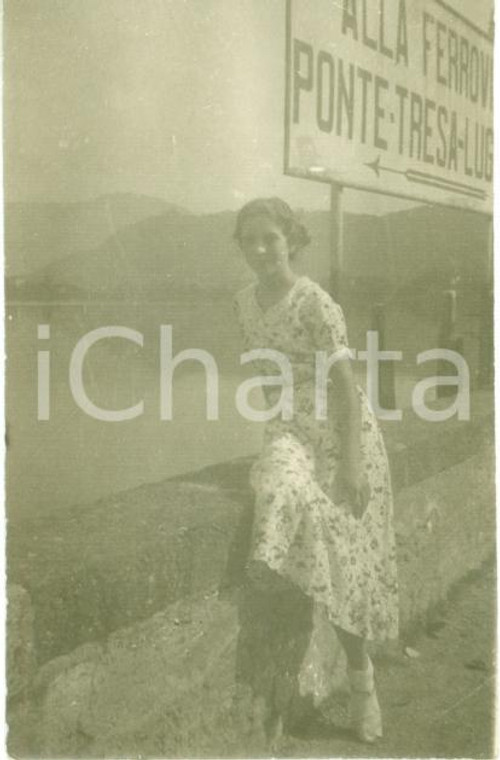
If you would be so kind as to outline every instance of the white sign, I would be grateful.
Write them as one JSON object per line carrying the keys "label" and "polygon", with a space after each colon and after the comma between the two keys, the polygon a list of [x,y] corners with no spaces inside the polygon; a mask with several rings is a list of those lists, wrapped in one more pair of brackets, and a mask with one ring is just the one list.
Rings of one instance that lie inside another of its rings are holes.
{"label": "white sign", "polygon": [[493,145],[493,45],[489,35],[440,0],[287,0],[287,66],[285,174],[425,201],[492,213]]}

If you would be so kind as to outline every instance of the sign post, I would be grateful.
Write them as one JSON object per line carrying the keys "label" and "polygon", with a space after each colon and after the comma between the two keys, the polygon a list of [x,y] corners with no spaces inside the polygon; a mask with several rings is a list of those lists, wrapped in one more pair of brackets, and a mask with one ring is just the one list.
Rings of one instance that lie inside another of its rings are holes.
{"label": "sign post", "polygon": [[330,219],[331,261],[329,290],[334,300],[339,301],[342,288],[342,280],[344,249],[344,224],[342,203],[343,187],[333,182],[331,186],[330,203]]}

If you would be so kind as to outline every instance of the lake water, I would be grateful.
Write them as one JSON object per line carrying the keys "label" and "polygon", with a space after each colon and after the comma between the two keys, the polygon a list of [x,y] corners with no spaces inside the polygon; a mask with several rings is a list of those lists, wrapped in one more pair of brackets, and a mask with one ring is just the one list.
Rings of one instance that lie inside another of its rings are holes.
{"label": "lake water", "polygon": [[[239,338],[229,303],[219,302],[206,304],[175,303],[158,305],[90,304],[85,308],[80,305],[8,305],[6,327],[7,362],[6,401],[9,437],[7,464],[8,512],[12,518],[21,518],[96,499],[107,494],[171,476],[236,456],[255,452],[260,444],[263,426],[245,420],[235,410],[234,393],[243,376],[239,366]],[[172,324],[174,353],[189,346],[206,348],[214,354],[220,370],[219,378],[220,420],[207,422],[205,408],[205,373],[193,363],[179,368],[174,377],[173,420],[160,420],[160,324]],[[94,403],[105,408],[121,409],[144,400],[144,413],[135,419],[121,422],[107,422],[93,419],[76,405],[69,388],[68,371],[71,353],[79,339],[88,331],[106,325],[125,325],[144,334],[144,349],[122,339],[106,339],[89,350],[84,367],[85,389]],[[37,421],[37,350],[50,349],[50,420]],[[37,324],[50,324],[50,340],[37,340]]]}

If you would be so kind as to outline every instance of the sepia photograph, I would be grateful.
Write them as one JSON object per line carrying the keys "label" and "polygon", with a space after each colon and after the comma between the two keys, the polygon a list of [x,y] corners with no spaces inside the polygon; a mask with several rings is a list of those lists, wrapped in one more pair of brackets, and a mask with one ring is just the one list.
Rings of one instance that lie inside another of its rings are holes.
{"label": "sepia photograph", "polygon": [[5,752],[9,757],[81,760],[165,758],[496,758],[497,608],[494,350],[494,0],[3,0],[3,110],[5,417]]}

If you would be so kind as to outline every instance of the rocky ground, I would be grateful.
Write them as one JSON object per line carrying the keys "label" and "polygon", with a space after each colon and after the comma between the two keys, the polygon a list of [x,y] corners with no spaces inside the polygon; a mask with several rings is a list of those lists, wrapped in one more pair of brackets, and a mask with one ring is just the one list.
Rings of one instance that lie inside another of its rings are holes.
{"label": "rocky ground", "polygon": [[[496,583],[494,566],[491,562],[459,584],[445,602],[428,615],[425,627],[415,628],[400,641],[373,652],[379,696],[384,716],[384,738],[375,747],[355,742],[347,727],[346,695],[340,687],[315,715],[302,710],[302,727],[295,722],[275,743],[271,754],[262,736],[258,699],[254,704],[248,685],[234,682],[237,666],[261,674],[260,687],[266,687],[268,669],[272,680],[275,649],[266,648],[266,625],[252,650],[244,647],[245,631],[256,636],[260,628],[244,627],[256,618],[262,622],[267,617],[245,604],[248,620],[240,618],[230,598],[208,597],[194,605],[184,600],[140,623],[117,631],[101,643],[87,644],[46,664],[38,671],[30,698],[13,697],[8,711],[10,757],[132,758],[251,757],[398,757],[494,758]],[[295,651],[281,647],[279,635],[275,643],[283,659],[281,671],[292,661]],[[271,628],[276,630],[284,610],[276,609]],[[298,600],[291,600],[295,620],[300,619]],[[252,658],[261,663],[260,671]]]}
{"label": "rocky ground", "polygon": [[[415,630],[403,645],[392,652],[376,658],[378,691],[384,715],[384,738],[375,746],[362,745],[354,741],[345,728],[338,707],[325,710],[325,719],[298,731],[296,736],[283,738],[277,754],[284,757],[399,757],[493,758],[496,754],[494,718],[495,714],[496,570],[491,564],[461,583],[447,602],[436,611],[427,627]],[[337,718],[337,729],[331,725],[331,720]]]}

